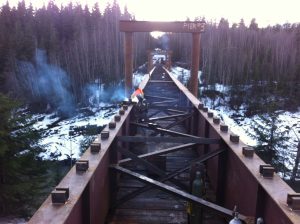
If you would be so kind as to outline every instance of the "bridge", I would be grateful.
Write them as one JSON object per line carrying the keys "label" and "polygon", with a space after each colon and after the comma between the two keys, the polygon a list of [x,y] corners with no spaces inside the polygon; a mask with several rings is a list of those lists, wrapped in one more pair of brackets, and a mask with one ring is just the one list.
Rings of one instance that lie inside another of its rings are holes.
{"label": "bridge", "polygon": [[[242,223],[254,223],[258,220],[264,220],[264,223],[300,223],[300,195],[296,193],[274,172],[274,168],[264,162],[255,154],[253,149],[241,141],[238,135],[232,133],[224,123],[198,99],[194,84],[188,89],[172,76],[168,70],[161,65],[155,65],[140,84],[149,103],[148,108],[142,108],[136,103],[125,100],[122,107],[74,166],[62,180],[32,217],[28,223],[196,223],[229,223],[235,214]],[[132,38],[133,32],[165,31],[170,32],[192,32],[194,51],[192,55],[192,80],[196,79],[199,63],[200,34],[204,31],[204,23],[189,22],[161,23],[120,21],[120,30],[125,32],[125,70],[127,95],[132,86]]]}

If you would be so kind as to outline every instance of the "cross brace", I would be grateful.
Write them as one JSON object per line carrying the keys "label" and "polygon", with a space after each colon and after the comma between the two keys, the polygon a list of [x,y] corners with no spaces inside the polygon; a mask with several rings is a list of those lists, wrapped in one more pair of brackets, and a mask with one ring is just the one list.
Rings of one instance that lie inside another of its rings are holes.
{"label": "cross brace", "polygon": [[[129,200],[146,191],[150,190],[155,186],[147,185],[143,187],[126,195],[117,201],[118,202],[114,204],[113,207],[117,207],[117,206],[122,204]],[[225,149],[221,149],[219,150],[213,151],[191,161],[190,164],[197,162],[201,162],[201,163],[216,156],[225,151]],[[179,169],[163,177],[161,177],[157,180],[163,182],[164,182],[178,175],[183,172],[188,171],[186,170],[190,169],[190,165],[187,166]]]}
{"label": "cross brace", "polygon": [[[211,202],[209,202],[203,199],[170,186],[163,183],[150,178],[140,174],[133,172],[118,165],[112,165],[111,167],[120,172],[130,176],[139,180],[140,181],[153,186],[168,193],[172,194],[179,197],[203,207],[212,210],[222,216],[228,217],[232,217],[233,213],[233,211],[229,209],[222,207]],[[249,218],[245,216],[240,214],[239,217],[240,219],[245,221]]]}
{"label": "cross brace", "polygon": [[[124,155],[128,156],[129,157],[136,162],[143,165],[144,166],[149,170],[155,173],[161,177],[166,175],[166,173],[162,170],[156,166],[149,162],[144,159],[140,158],[135,154],[124,148],[118,147],[117,146],[118,151],[119,151]],[[177,186],[181,188],[186,190],[187,188],[187,186],[178,181],[174,179],[169,181],[171,182]]]}
{"label": "cross brace", "polygon": [[[137,156],[140,158],[149,158],[161,155],[166,154],[177,151],[184,149],[189,148],[195,145],[195,143],[188,143],[190,144],[185,144],[168,148],[166,149],[159,150],[157,151],[144,154]],[[123,159],[118,162],[119,164],[123,164],[132,161],[130,158],[126,158],[128,159]]]}
{"label": "cross brace", "polygon": [[199,137],[154,137],[134,136],[118,136],[115,138],[119,141],[126,142],[155,142],[159,143],[164,142],[183,143],[181,144],[188,143],[207,144],[218,144],[220,143],[220,139],[216,139]]}

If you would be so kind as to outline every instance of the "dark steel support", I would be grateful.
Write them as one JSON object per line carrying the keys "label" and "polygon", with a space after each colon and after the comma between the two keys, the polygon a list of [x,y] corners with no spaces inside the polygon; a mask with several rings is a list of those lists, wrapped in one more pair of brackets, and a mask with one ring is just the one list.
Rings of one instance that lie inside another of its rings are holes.
{"label": "dark steel support", "polygon": [[[126,149],[119,147],[118,148],[118,149],[122,154],[127,156],[129,157],[136,162],[143,165],[144,166],[150,171],[160,176],[161,177],[165,176],[166,174],[165,172],[156,166],[149,162],[139,157],[135,154]],[[178,181],[173,179],[169,181],[171,182],[182,189],[186,190],[187,192],[188,188],[185,184],[184,184]]]}
{"label": "dark steel support", "polygon": [[133,65],[133,33],[131,32],[125,32],[125,94],[128,98],[129,97],[132,89],[132,83]]}
{"label": "dark steel support", "polygon": [[157,110],[157,111],[149,115],[147,115],[148,118],[152,117],[156,115],[161,112],[161,110]]}
{"label": "dark steel support", "polygon": [[183,106],[171,105],[167,106],[161,105],[151,105],[151,109],[162,109],[160,110],[167,109],[177,109],[190,110],[194,108],[190,107]]}
{"label": "dark steel support", "polygon": [[[172,136],[178,136],[191,138],[196,139],[202,138],[200,139],[206,139],[204,138],[196,136],[183,133],[175,131],[169,130],[163,128],[155,127],[149,125],[138,123],[134,123],[132,122],[131,124],[141,127],[151,129],[159,132],[168,134]],[[207,139],[209,138],[205,138]]]}
{"label": "dark steel support", "polygon": [[147,95],[145,93],[145,98],[153,98],[157,99],[170,100],[177,100],[177,99],[166,97],[157,96]]}
{"label": "dark steel support", "polygon": [[185,117],[180,120],[176,121],[173,123],[172,123],[165,127],[165,129],[169,129],[185,121],[193,116],[193,114],[191,114]]}
{"label": "dark steel support", "polygon": [[[216,196],[216,200],[219,205],[224,205],[225,201],[224,186],[226,186],[226,182],[227,164],[227,151],[218,156],[218,165],[217,170],[218,168],[217,177],[217,183]],[[221,143],[220,148],[226,148],[226,145]]]}
{"label": "dark steel support", "polygon": [[167,111],[179,114],[183,114],[188,112],[186,111],[184,111],[172,109],[167,109]]}
{"label": "dark steel support", "polygon": [[[225,217],[232,218],[233,211],[207,201],[203,199],[190,194],[182,191],[173,187],[140,174],[133,172],[118,165],[112,165],[111,167],[122,173],[130,176],[140,181],[153,186],[161,190],[174,195],[183,199],[189,201],[198,205],[204,207],[213,211],[220,215]],[[241,214],[240,213],[239,218],[242,220],[248,220],[248,217],[245,216]]]}
{"label": "dark steel support", "polygon": [[193,33],[192,36],[193,41],[192,50],[192,62],[191,71],[190,86],[190,90],[193,95],[197,97],[198,95],[198,73],[199,69],[200,53],[200,33]]}
{"label": "dark steel support", "polygon": [[83,190],[82,201],[82,205],[83,203],[82,210],[82,223],[92,223],[91,220],[92,217],[93,219],[93,210],[91,208],[91,201],[90,182],[86,187],[84,191]]}
{"label": "dark steel support", "polygon": [[173,100],[167,100],[155,102],[151,102],[150,105],[151,108],[154,104],[155,105],[164,104],[175,103],[179,100],[175,99]]}
{"label": "dark steel support", "polygon": [[[170,148],[164,149],[157,151],[144,154],[137,156],[142,159],[149,158],[161,155],[167,154],[173,152],[179,151],[180,150],[189,148],[195,145],[195,143],[188,143],[190,144],[185,144],[177,146],[172,147]],[[123,159],[118,162],[118,164],[123,164],[132,161],[132,159],[128,159]]]}
{"label": "dark steel support", "polygon": [[264,218],[264,209],[266,193],[262,186],[260,185],[258,185],[257,193],[256,208],[256,215],[255,219],[259,218],[260,217]]}
{"label": "dark steel support", "polygon": [[[225,149],[220,149],[222,150],[217,150],[213,152],[207,154],[199,158],[192,160],[188,166],[178,169],[175,171],[165,176],[158,179],[158,181],[164,182],[178,175],[183,172],[187,171],[193,163],[198,162],[202,163],[203,162],[216,156],[225,151]],[[117,201],[113,206],[113,208],[117,207],[117,206],[122,204],[131,199],[142,193],[152,189],[154,187],[150,185],[147,185],[143,187],[126,195]]]}
{"label": "dark steel support", "polygon": [[159,143],[164,142],[183,143],[181,144],[189,143],[208,144],[218,144],[220,141],[220,139],[211,139],[200,137],[153,137],[135,136],[118,136],[116,137],[118,141],[127,142],[157,142]]}

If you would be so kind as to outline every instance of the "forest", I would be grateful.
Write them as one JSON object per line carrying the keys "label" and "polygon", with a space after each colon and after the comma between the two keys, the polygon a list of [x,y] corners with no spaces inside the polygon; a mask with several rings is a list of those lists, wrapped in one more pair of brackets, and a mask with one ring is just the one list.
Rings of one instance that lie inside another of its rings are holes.
{"label": "forest", "polygon": [[[134,16],[129,13],[127,8],[121,9],[116,1],[102,9],[96,3],[92,8],[72,3],[66,6],[57,6],[51,0],[48,5],[35,10],[31,5],[27,7],[24,0],[15,7],[10,6],[8,2],[0,8],[0,193],[0,214],[19,214],[28,215],[32,213],[32,208],[23,207],[19,205],[31,200],[37,195],[45,195],[44,185],[54,185],[60,178],[55,174],[56,178],[51,184],[46,181],[51,173],[45,174],[46,165],[38,156],[42,149],[35,144],[39,135],[29,124],[24,125],[25,117],[21,118],[14,114],[20,106],[28,105],[33,110],[43,111],[50,107],[54,111],[62,104],[67,105],[63,98],[68,98],[73,107],[85,103],[85,89],[87,84],[95,82],[95,80],[108,86],[118,85],[124,77],[123,68],[123,35],[118,28],[119,20],[135,20]],[[238,23],[231,24],[224,18],[217,23],[207,21],[205,32],[201,37],[201,61],[202,79],[205,84],[217,83],[236,86],[236,92],[242,84],[254,86],[248,94],[257,94],[262,98],[271,93],[275,95],[275,100],[280,108],[286,108],[290,110],[296,110],[300,104],[300,24],[281,24],[260,28],[254,18],[249,26],[244,25],[243,19]],[[134,33],[134,69],[147,62],[147,50],[157,48],[172,50],[172,61],[189,69],[191,52],[191,34],[165,34],[162,38],[155,39],[148,33]],[[251,100],[253,107],[250,114],[257,110],[261,101],[250,99],[246,97],[235,98],[235,104],[242,101]],[[57,86],[63,86],[68,93],[56,89]],[[200,17],[193,20],[206,20]],[[261,85],[265,88],[256,89]]]}

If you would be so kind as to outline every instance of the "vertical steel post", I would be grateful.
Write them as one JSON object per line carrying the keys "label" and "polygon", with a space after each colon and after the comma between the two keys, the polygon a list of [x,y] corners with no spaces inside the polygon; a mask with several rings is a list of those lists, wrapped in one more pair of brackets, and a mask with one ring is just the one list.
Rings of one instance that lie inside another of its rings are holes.
{"label": "vertical steel post", "polygon": [[130,96],[132,89],[132,83],[133,65],[133,33],[131,32],[125,32],[125,96],[130,97]]}
{"label": "vertical steel post", "polygon": [[200,52],[200,33],[193,33],[192,36],[193,40],[192,51],[192,60],[191,71],[190,86],[190,90],[193,95],[197,97],[198,95],[198,72],[199,68]]}

